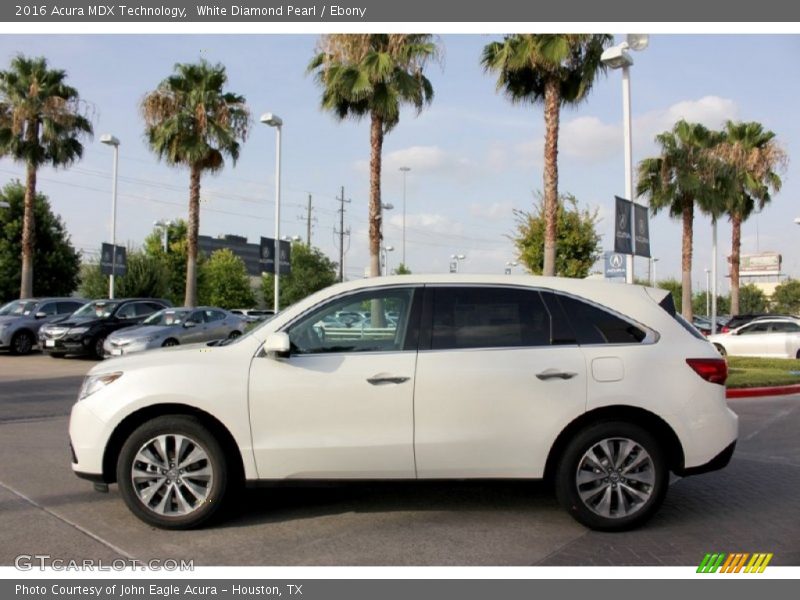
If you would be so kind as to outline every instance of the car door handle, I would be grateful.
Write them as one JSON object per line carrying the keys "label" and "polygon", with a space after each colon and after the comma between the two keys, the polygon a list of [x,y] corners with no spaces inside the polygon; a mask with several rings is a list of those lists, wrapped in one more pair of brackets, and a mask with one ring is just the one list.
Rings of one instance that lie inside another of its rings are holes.
{"label": "car door handle", "polygon": [[398,384],[404,383],[410,379],[409,377],[378,374],[372,377],[367,379],[367,382],[373,385]]}
{"label": "car door handle", "polygon": [[548,369],[536,374],[536,377],[541,380],[559,379],[566,380],[570,379],[578,375],[574,372],[567,372],[559,371],[555,369]]}

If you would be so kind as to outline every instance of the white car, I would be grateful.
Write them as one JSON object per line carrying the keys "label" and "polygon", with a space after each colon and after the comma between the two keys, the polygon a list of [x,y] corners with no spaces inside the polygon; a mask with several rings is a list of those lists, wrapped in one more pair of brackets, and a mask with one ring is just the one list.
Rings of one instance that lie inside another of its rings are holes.
{"label": "white car", "polygon": [[[312,295],[242,337],[218,347],[168,348],[103,362],[89,371],[71,414],[72,469],[102,490],[115,481],[132,513],[151,525],[184,529],[202,524],[221,507],[228,491],[237,484],[294,480],[524,478],[553,480],[560,503],[581,523],[600,530],[621,530],[639,525],[654,513],[666,494],[670,471],[683,476],[723,468],[731,458],[737,437],[737,417],[727,406],[725,396],[726,363],[711,345],[676,313],[668,291],[594,281],[534,277],[445,275],[385,277],[338,284]],[[316,324],[343,311],[371,312],[370,326],[338,330],[329,337]],[[396,312],[396,321],[376,317]]]}
{"label": "white car", "polygon": [[800,359],[800,319],[788,317],[760,317],[740,327],[728,332],[709,336],[708,338],[722,355],[738,356]]}

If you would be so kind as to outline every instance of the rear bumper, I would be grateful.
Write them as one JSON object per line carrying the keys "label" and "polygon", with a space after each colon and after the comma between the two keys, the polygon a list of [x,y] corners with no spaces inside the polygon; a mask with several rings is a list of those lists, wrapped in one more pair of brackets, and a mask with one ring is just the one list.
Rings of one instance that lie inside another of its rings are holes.
{"label": "rear bumper", "polygon": [[735,440],[721,452],[705,464],[700,465],[675,471],[677,475],[684,477],[706,473],[722,469],[728,465],[734,453],[736,445],[736,440]]}

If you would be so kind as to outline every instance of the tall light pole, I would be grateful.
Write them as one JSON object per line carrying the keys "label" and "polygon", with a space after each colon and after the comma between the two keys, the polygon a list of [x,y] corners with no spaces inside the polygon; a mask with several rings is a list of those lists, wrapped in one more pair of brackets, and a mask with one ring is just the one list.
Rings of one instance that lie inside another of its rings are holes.
{"label": "tall light pole", "polygon": [[162,244],[164,252],[167,253],[168,251],[168,228],[173,224],[171,220],[162,220],[154,221],[154,226],[162,229]]}
{"label": "tall light pole", "polygon": [[410,167],[403,166],[399,169],[403,174],[403,201],[402,224],[402,264],[407,268],[406,257],[406,179],[407,173],[411,170]]}
{"label": "tall light pole", "polygon": [[393,246],[389,245],[387,246],[383,246],[383,261],[384,275],[386,276],[390,274],[388,255],[388,253],[394,251],[395,249]]}
{"label": "tall light pole", "polygon": [[119,146],[120,142],[117,138],[110,134],[103,134],[100,139],[101,143],[112,146],[114,150],[112,182],[112,208],[111,231],[112,257],[112,271],[109,280],[109,298],[114,299],[115,290],[116,254],[116,218],[117,196],[117,174],[118,168]]}
{"label": "tall light pole", "polygon": [[[600,58],[603,64],[610,68],[622,70],[623,120],[624,138],[625,186],[625,198],[635,203],[633,195],[632,125],[631,108],[630,75],[630,67],[635,63],[627,50],[642,51],[649,45],[649,36],[645,34],[628,34],[625,41],[604,51]],[[630,284],[634,282],[634,254],[628,254],[627,259],[626,282]],[[635,247],[636,233],[635,216],[631,219],[632,229],[632,238]]]}
{"label": "tall light pole", "polygon": [[717,333],[717,291],[717,220],[716,216],[712,216],[712,261],[711,272],[712,282],[711,291],[712,295],[711,302],[711,333],[713,334]]}
{"label": "tall light pole", "polygon": [[710,304],[711,300],[710,291],[710,278],[711,272],[709,268],[705,268],[706,282],[706,316],[710,316]]}
{"label": "tall light pole", "polygon": [[281,189],[280,185],[281,167],[281,137],[283,122],[281,118],[272,113],[264,113],[260,118],[260,122],[276,129],[276,155],[275,178],[275,222],[274,245],[274,313],[278,315],[279,309],[280,257],[280,193]]}
{"label": "tall light pole", "polygon": [[650,257],[650,261],[652,272],[652,276],[650,282],[651,287],[655,287],[657,282],[657,273],[656,275],[657,267],[657,262],[661,259],[654,257]]}
{"label": "tall light pole", "polygon": [[455,270],[452,272],[457,273],[459,272],[459,266],[460,262],[466,259],[466,256],[463,254],[453,254],[452,256],[451,254],[451,259],[455,262],[451,263],[451,265],[455,265]]}

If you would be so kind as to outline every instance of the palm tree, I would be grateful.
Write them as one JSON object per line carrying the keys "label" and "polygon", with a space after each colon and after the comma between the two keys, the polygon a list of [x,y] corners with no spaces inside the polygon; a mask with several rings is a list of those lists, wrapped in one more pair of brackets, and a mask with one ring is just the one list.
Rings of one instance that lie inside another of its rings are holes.
{"label": "palm tree", "polygon": [[92,125],[85,115],[85,104],[80,99],[78,91],[65,83],[66,71],[49,68],[45,57],[29,58],[19,55],[12,59],[9,70],[0,72],[0,156],[7,156],[26,166],[26,183],[23,218],[20,297],[24,298],[33,296],[34,202],[36,193],[37,171],[41,166],[66,167],[82,158],[83,148],[79,138],[93,134]]}
{"label": "palm tree", "polygon": [[497,73],[497,91],[503,90],[513,103],[531,102],[544,104],[545,132],[544,161],[544,211],[546,224],[543,275],[555,276],[556,241],[558,194],[558,166],[557,162],[560,110],[562,105],[578,103],[586,98],[599,72],[606,70],[600,59],[604,48],[614,38],[606,34],[515,34],[505,36],[502,42],[493,42],[484,47],[481,62],[485,70]]}
{"label": "palm tree", "polygon": [[321,37],[317,53],[309,63],[308,72],[315,74],[316,81],[322,89],[321,107],[341,120],[348,118],[359,120],[368,116],[370,120],[370,177],[369,230],[370,276],[377,276],[381,273],[379,255],[382,235],[381,198],[381,165],[384,136],[399,123],[401,105],[410,104],[419,114],[426,104],[431,104],[434,94],[432,85],[423,72],[428,61],[438,57],[438,48],[430,34],[333,34]]}
{"label": "palm tree", "polygon": [[727,197],[726,210],[732,223],[732,243],[730,273],[731,279],[731,314],[736,315],[739,311],[739,281],[741,234],[741,224],[750,217],[754,210],[761,210],[771,199],[771,194],[780,190],[782,183],[780,176],[775,172],[786,168],[787,156],[775,139],[775,133],[765,130],[762,124],[755,122],[734,122],[728,121],[725,126],[725,137],[713,152],[729,166],[733,189]]}
{"label": "palm tree", "polygon": [[684,317],[692,321],[692,293],[691,282],[694,205],[716,218],[723,212],[721,205],[725,196],[724,175],[719,161],[713,158],[711,151],[722,138],[722,134],[711,131],[702,125],[679,120],[671,130],[660,134],[655,138],[661,149],[659,156],[643,159],[638,166],[636,196],[648,198],[653,214],[668,208],[671,217],[682,219],[682,312]]}
{"label": "palm tree", "polygon": [[197,254],[201,176],[204,171],[217,172],[224,167],[224,155],[229,156],[234,164],[239,156],[240,142],[246,139],[250,123],[250,114],[243,96],[223,91],[227,78],[224,65],[212,65],[202,60],[198,63],[176,64],[172,75],[161,82],[156,89],[145,95],[140,106],[146,129],[146,137],[151,149],[170,166],[188,166],[190,176],[186,279],[184,304],[191,307],[197,305]]}

